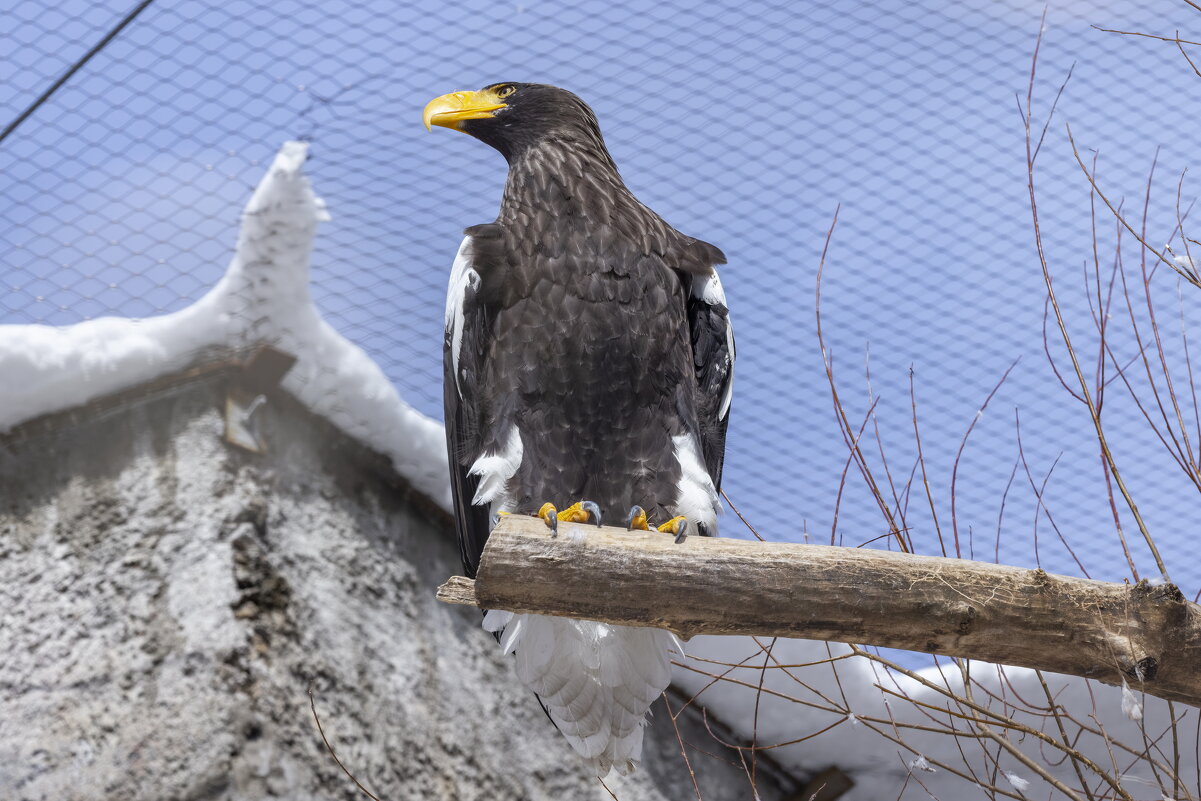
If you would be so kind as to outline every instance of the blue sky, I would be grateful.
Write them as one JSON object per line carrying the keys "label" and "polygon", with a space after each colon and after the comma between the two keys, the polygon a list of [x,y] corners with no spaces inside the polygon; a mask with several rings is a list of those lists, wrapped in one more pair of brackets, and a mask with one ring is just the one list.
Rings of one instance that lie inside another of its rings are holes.
{"label": "blue sky", "polygon": [[[0,148],[0,321],[60,324],[107,314],[143,316],[176,309],[197,298],[225,269],[243,203],[282,139],[312,139],[311,176],[334,217],[321,231],[312,274],[318,303],[332,323],[375,356],[411,404],[440,418],[440,327],[446,276],[463,227],[492,219],[504,178],[503,160],[470,138],[420,127],[420,110],[433,95],[501,80],[548,81],[575,90],[593,106],[628,185],[673,225],[723,248],[731,261],[723,273],[737,328],[740,355],[725,489],[765,535],[860,544],[885,533],[882,517],[854,473],[834,514],[846,452],[831,406],[813,325],[815,277],[826,229],[842,204],[823,286],[823,327],[850,415],[858,423],[873,402],[895,481],[904,483],[914,463],[908,370],[913,369],[924,453],[940,522],[949,538],[951,477],[961,437],[987,394],[1014,360],[1017,365],[974,429],[956,471],[956,517],[965,555],[1033,565],[1036,518],[1040,562],[1050,570],[1082,573],[1034,500],[1022,467],[1006,493],[1017,456],[1016,419],[1035,484],[1055,465],[1044,498],[1061,532],[1091,576],[1117,580],[1129,574],[1115,534],[1091,423],[1049,370],[1042,346],[1043,284],[1033,248],[1017,94],[1024,96],[1042,5],[1023,2],[740,3],[716,4],[617,2],[432,3],[232,2],[213,7],[159,0]],[[1080,275],[1091,252],[1087,189],[1061,125],[1069,121],[1083,150],[1099,149],[1101,181],[1113,197],[1139,205],[1152,159],[1159,154],[1151,227],[1161,239],[1173,224],[1176,179],[1190,161],[1201,82],[1172,45],[1100,32],[1089,25],[1201,37],[1201,14],[1176,2],[1053,3],[1048,16],[1035,108],[1044,111],[1071,66],[1076,65],[1040,158],[1040,204],[1048,252],[1072,330],[1089,349],[1095,342]],[[6,82],[0,89],[0,120],[17,113],[133,4],[22,2],[0,22]],[[1201,587],[1201,571],[1190,560],[1198,497],[1116,385],[1104,410],[1119,462],[1179,582],[1191,594]],[[919,551],[940,553],[924,495],[913,495],[909,522]],[[1177,315],[1175,281],[1156,277],[1156,295]],[[1113,258],[1113,220],[1101,216],[1102,263]],[[1145,547],[1132,545],[1140,574],[1153,573]],[[1184,288],[1187,327],[1200,290]]]}

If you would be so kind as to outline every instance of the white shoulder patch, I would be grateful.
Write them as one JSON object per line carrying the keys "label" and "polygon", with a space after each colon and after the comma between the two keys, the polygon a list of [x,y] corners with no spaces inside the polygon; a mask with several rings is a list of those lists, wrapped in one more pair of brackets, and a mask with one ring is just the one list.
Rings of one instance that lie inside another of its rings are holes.
{"label": "white shoulder patch", "polygon": [[451,334],[451,359],[456,388],[460,397],[462,396],[459,371],[459,359],[464,321],[464,306],[466,294],[469,288],[474,291],[480,286],[480,275],[472,266],[470,254],[472,237],[467,236],[462,242],[452,266],[449,283],[444,316],[446,333]]}
{"label": "white shoulder patch", "polygon": [[703,280],[694,280],[692,286],[692,293],[694,297],[698,297],[710,305],[718,305],[728,308],[724,290],[716,270]]}

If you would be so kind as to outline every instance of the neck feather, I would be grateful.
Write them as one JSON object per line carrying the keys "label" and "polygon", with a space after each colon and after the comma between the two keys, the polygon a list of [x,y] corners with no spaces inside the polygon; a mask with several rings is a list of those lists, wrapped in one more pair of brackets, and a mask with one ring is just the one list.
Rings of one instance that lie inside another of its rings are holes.
{"label": "neck feather", "polygon": [[519,222],[525,214],[536,213],[607,221],[616,213],[634,213],[644,209],[628,190],[621,178],[616,166],[603,143],[589,142],[574,138],[548,138],[511,157],[498,221],[506,223]]}

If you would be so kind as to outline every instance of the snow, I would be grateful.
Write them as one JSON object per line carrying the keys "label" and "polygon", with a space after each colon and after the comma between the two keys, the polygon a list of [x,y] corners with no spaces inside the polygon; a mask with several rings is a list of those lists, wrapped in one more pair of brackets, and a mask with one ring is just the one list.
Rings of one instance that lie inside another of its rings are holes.
{"label": "snow", "polygon": [[323,201],[314,193],[303,171],[308,145],[286,141],[246,205],[235,253],[223,278],[199,301],[176,313],[145,319],[101,318],[69,326],[1,325],[0,335],[0,433],[39,415],[70,408],[189,366],[208,353],[271,344],[299,358],[282,387],[351,436],[384,453],[414,488],[450,510],[444,435],[441,425],[409,407],[371,357],[321,319],[309,290],[310,257],[318,223],[330,220]]}
{"label": "snow", "polygon": [[1129,687],[1127,682],[1123,678],[1122,688],[1121,707],[1124,715],[1129,719],[1136,722],[1141,720],[1143,716],[1142,705],[1135,694]]}
{"label": "snow", "polygon": [[1012,771],[1002,771],[1004,776],[1017,792],[1021,793],[1028,789],[1030,782]]}
{"label": "snow", "polygon": [[[918,679],[890,672],[863,657],[851,656],[847,645],[800,640],[776,639],[769,659],[764,651],[772,640],[741,637],[699,637],[687,642],[688,666],[743,683],[735,684],[685,668],[676,668],[674,683],[732,729],[763,747],[791,741],[833,727],[810,739],[764,752],[786,767],[806,774],[837,765],[857,783],[840,801],[876,801],[883,798],[927,799],[927,790],[938,798],[970,801],[992,797],[984,789],[942,767],[964,771],[965,755],[978,777],[997,775],[1003,790],[1013,788],[1034,797],[1059,796],[1043,778],[1009,754],[999,756],[999,776],[975,740],[906,727],[911,724],[937,728],[948,716],[915,706],[910,700],[967,715],[970,708],[951,702],[937,688],[963,695],[963,680],[958,668],[948,659],[939,659],[939,666],[916,671]],[[1041,674],[1056,702],[1081,722],[1105,731],[1109,738],[1141,750],[1170,728],[1168,702],[1130,690],[1057,674]],[[980,705],[1012,715],[1015,721],[1060,739],[1054,719],[1021,711],[1024,705],[1047,706],[1046,694],[1035,670],[970,662],[974,698]],[[1107,745],[1103,738],[1086,733],[1076,742],[1082,753],[1120,779],[1138,798],[1147,794],[1137,786],[1158,787],[1148,763]],[[1020,751],[1052,776],[1073,788],[1079,783],[1070,759],[1028,735],[1010,738]],[[1178,730],[1182,777],[1196,776],[1197,728],[1193,709]],[[974,726],[969,718],[958,718],[957,725],[965,733]],[[1160,743],[1157,747],[1166,752],[1170,764],[1173,747]],[[887,738],[881,732],[904,739],[904,747]],[[1132,703],[1141,709],[1141,719],[1129,711]],[[1068,732],[1075,736],[1076,725],[1066,722]],[[755,704],[762,675],[764,691]],[[1118,754],[1118,769],[1112,768],[1114,751]],[[732,670],[717,662],[742,665]],[[1176,706],[1177,716],[1188,707]]]}

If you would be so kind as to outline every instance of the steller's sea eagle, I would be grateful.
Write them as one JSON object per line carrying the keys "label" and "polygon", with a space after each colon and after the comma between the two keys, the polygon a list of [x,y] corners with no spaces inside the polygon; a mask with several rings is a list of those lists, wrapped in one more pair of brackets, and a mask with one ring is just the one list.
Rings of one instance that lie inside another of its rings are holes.
{"label": "steller's sea eagle", "polygon": [[[493,521],[500,513],[537,514],[554,530],[560,521],[599,523],[602,512],[626,513],[627,528],[655,527],[681,540],[686,532],[715,535],[725,437],[730,407],[734,347],[724,292],[714,267],[726,261],[720,249],[677,231],[628,191],[604,143],[595,115],[575,94],[546,84],[501,83],[435,98],[424,109],[424,122],[465,132],[500,151],[508,163],[508,176],[496,221],[467,228],[451,271],[445,314],[444,367],[445,419],[457,530],[465,569],[473,577]],[[517,676],[533,691],[572,747],[604,777],[611,767],[625,775],[638,764],[647,708],[670,682],[670,652],[679,646],[668,632],[545,616],[492,611],[483,623],[516,658]]]}

